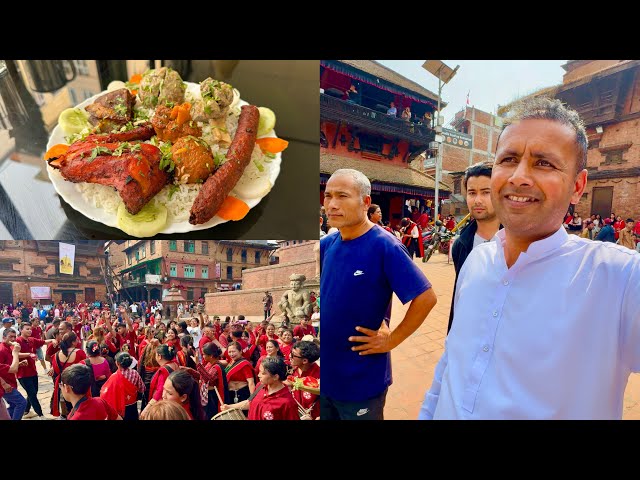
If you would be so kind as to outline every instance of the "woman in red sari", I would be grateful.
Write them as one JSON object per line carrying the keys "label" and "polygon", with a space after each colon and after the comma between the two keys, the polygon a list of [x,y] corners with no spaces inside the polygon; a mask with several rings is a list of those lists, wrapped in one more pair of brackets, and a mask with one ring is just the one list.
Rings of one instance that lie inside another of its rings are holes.
{"label": "woman in red sari", "polygon": [[155,327],[149,326],[144,329],[144,335],[139,344],[138,349],[139,356],[138,360],[139,362],[142,360],[143,354],[145,348],[154,337],[155,333]]}
{"label": "woman in red sari", "polygon": [[229,402],[238,403],[248,398],[255,391],[255,385],[254,372],[251,363],[242,357],[242,348],[240,344],[236,342],[232,342],[227,348],[227,352],[232,361],[225,367],[225,372],[229,386]]}
{"label": "woman in red sari", "polygon": [[279,343],[280,349],[284,357],[284,361],[288,367],[290,364],[290,356],[293,345],[293,335],[291,331],[287,329],[284,329],[281,337],[278,341]]}
{"label": "woman in red sari", "polygon": [[266,355],[261,356],[256,363],[255,369],[256,377],[259,373],[259,369],[260,365],[264,359],[270,357],[274,358],[276,357],[280,357],[284,360],[284,356],[280,348],[278,341],[274,340],[268,340],[265,345]]}
{"label": "woman in red sari", "polygon": [[[162,395],[164,384],[168,376],[174,371],[179,369],[179,367],[175,360],[175,350],[166,344],[158,346],[155,354],[156,361],[159,366],[151,381],[149,391],[149,404],[151,404],[162,399]],[[155,338],[152,343],[158,342]]]}
{"label": "woman in red sari", "polygon": [[180,404],[186,411],[190,420],[204,420],[204,411],[201,404],[201,400],[198,382],[187,372],[183,370],[178,370],[171,373],[165,381],[162,395],[162,399],[173,401]]}
{"label": "woman in red sari", "polygon": [[173,348],[176,352],[180,350],[180,340],[178,336],[177,328],[172,327],[167,330],[166,335],[165,344]]}
{"label": "woman in red sari", "polygon": [[193,349],[193,338],[189,335],[185,335],[180,338],[180,348],[177,350],[176,355],[177,363],[182,367],[188,367],[196,370],[196,364],[193,359],[196,355],[196,353]]}
{"label": "woman in red sari", "polygon": [[[54,388],[51,400],[51,414],[56,417],[61,416],[65,418],[72,408],[72,404],[61,398],[60,381],[61,375],[64,370],[70,366],[78,363],[82,363],[87,357],[84,351],[78,348],[78,340],[77,335],[73,332],[68,332],[63,337],[60,346],[60,350],[52,359],[52,370],[54,382]],[[59,403],[64,400],[65,408],[61,409]]]}
{"label": "woman in red sari", "polygon": [[253,399],[244,401],[235,405],[222,405],[221,409],[226,410],[236,408],[249,408],[248,420],[300,420],[297,404],[288,388],[282,381],[286,379],[287,373],[287,369],[286,365],[281,358],[267,358],[261,363],[259,376],[260,382],[260,389],[257,394]]}
{"label": "woman in red sari", "polygon": [[144,393],[145,389],[144,383],[136,370],[129,368],[133,362],[133,357],[129,354],[125,352],[119,352],[115,358],[118,369],[107,381],[100,390],[100,397],[113,407],[120,416],[125,420],[138,420],[138,416],[137,403],[138,393]]}
{"label": "woman in red sari", "polygon": [[91,390],[92,397],[96,397],[100,396],[100,390],[107,380],[112,374],[110,365],[107,359],[101,356],[101,349],[99,344],[94,340],[87,342],[86,351],[89,357],[83,362],[88,366],[92,368],[94,378],[94,382],[92,383]]}
{"label": "woman in red sari", "polygon": [[118,350],[114,343],[110,340],[106,338],[104,328],[101,326],[96,326],[93,331],[92,335],[88,337],[87,341],[95,340],[100,346],[104,345],[109,349],[109,354],[112,358],[116,354]]}
{"label": "woman in red sari", "polygon": [[258,341],[258,345],[260,346],[261,351],[261,355],[265,355],[266,353],[265,349],[267,340],[279,340],[279,337],[275,333],[275,326],[272,324],[268,324],[265,329],[265,333],[261,335]]}
{"label": "woman in red sari", "polygon": [[[197,365],[197,371],[200,375],[200,390],[202,401],[205,405],[205,415],[207,419],[211,419],[215,415],[220,412],[220,403],[218,397],[219,394],[223,401],[229,396],[227,379],[222,367],[219,363],[222,352],[219,347],[212,342],[203,345],[203,362]],[[215,392],[216,387],[218,392]]]}
{"label": "woman in red sari", "polygon": [[156,360],[156,352],[158,347],[164,339],[164,335],[161,331],[157,331],[154,338],[149,340],[149,343],[144,348],[140,350],[140,359],[137,368],[138,372],[143,380],[146,390],[142,397],[141,409],[144,410],[148,403],[149,399],[150,388],[151,382],[156,372],[158,371],[159,365]]}

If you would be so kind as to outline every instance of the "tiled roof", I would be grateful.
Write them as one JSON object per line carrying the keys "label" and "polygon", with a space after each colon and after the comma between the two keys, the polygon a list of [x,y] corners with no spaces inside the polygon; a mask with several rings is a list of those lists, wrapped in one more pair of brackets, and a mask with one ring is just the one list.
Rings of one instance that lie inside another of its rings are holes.
{"label": "tiled roof", "polygon": [[[435,179],[431,176],[418,171],[409,167],[397,166],[379,162],[362,159],[356,159],[333,154],[321,153],[320,158],[320,173],[331,174],[340,168],[349,168],[358,170],[365,174],[371,182],[375,181],[421,188],[435,189]],[[452,191],[451,187],[440,181],[440,189],[448,192]]]}

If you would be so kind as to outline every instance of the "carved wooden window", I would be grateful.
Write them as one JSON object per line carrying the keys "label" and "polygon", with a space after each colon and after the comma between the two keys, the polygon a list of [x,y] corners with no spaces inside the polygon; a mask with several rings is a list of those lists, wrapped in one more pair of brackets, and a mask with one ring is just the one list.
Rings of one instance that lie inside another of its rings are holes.
{"label": "carved wooden window", "polygon": [[454,186],[454,194],[461,194],[461,178],[457,178],[453,180]]}

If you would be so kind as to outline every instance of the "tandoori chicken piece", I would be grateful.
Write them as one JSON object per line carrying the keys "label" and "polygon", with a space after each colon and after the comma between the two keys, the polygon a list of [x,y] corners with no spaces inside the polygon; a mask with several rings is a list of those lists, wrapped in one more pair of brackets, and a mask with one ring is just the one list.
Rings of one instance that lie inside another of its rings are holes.
{"label": "tandoori chicken piece", "polygon": [[[128,131],[105,134],[95,134],[89,135],[82,141],[89,142],[107,143],[131,141],[138,140],[142,141],[150,139],[155,133],[153,126],[149,123],[145,123]],[[70,146],[75,146],[75,143]]]}
{"label": "tandoori chicken piece", "polygon": [[153,145],[141,143],[130,144],[125,142],[99,143],[84,140],[73,144],[65,154],[49,161],[51,166],[58,169],[65,179],[72,182],[82,182],[95,183],[114,187],[119,193],[128,212],[132,214],[138,213],[169,181],[169,174],[159,168],[161,153],[159,149]]}

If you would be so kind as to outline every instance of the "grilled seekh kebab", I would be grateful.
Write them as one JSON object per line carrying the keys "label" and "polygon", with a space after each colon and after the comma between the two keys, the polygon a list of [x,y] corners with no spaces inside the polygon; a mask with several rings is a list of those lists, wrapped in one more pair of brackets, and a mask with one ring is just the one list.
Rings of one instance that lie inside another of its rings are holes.
{"label": "grilled seekh kebab", "polygon": [[226,155],[227,161],[212,175],[205,181],[192,206],[190,213],[189,222],[195,225],[204,223],[210,220],[217,212],[226,198],[239,180],[250,161],[256,142],[260,114],[258,108],[252,105],[243,105],[241,109],[237,130]]}

